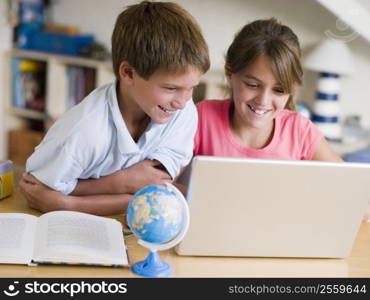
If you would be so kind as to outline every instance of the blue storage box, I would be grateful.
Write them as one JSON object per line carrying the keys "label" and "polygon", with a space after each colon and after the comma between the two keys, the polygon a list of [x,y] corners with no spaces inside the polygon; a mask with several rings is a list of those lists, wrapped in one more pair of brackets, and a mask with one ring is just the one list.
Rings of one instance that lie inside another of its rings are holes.
{"label": "blue storage box", "polygon": [[80,56],[80,49],[87,46],[92,44],[94,41],[94,35],[70,35],[55,33],[51,33],[44,31],[39,31],[35,32],[27,32],[27,42],[20,45],[21,49],[40,51],[63,55]]}
{"label": "blue storage box", "polygon": [[348,154],[344,157],[344,161],[349,162],[369,163],[370,163],[370,148],[361,150]]}

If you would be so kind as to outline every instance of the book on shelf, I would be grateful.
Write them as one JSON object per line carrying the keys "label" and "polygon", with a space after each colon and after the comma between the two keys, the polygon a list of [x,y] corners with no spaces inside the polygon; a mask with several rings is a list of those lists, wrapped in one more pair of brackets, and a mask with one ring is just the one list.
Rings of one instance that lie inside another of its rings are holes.
{"label": "book on shelf", "polygon": [[45,109],[45,96],[46,66],[45,62],[30,60],[14,57],[11,64],[12,70],[12,103],[14,108],[25,108],[43,112]]}
{"label": "book on shelf", "polygon": [[38,264],[68,264],[87,265],[110,266],[119,267],[128,265],[128,258],[123,236],[123,232],[121,223],[115,219],[77,212],[69,211],[54,211],[42,215],[38,217],[28,214],[18,213],[0,213],[0,263],[13,264],[25,264],[29,265]]}
{"label": "book on shelf", "polygon": [[94,69],[90,68],[75,66],[68,66],[66,70],[67,76],[67,87],[68,85],[66,104],[66,110],[81,102],[95,87],[95,75],[96,71]]}

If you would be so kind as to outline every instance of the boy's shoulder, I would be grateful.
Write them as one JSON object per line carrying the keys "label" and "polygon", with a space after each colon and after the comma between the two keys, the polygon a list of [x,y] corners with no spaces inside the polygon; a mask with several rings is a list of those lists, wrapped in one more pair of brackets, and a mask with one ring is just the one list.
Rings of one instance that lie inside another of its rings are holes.
{"label": "boy's shoulder", "polygon": [[82,137],[85,139],[91,136],[96,136],[97,132],[104,130],[109,118],[109,105],[111,84],[109,84],[96,89],[92,92],[80,103],[69,110],[59,118],[56,122],[49,130],[47,136],[50,135],[57,138],[61,142],[73,137]]}

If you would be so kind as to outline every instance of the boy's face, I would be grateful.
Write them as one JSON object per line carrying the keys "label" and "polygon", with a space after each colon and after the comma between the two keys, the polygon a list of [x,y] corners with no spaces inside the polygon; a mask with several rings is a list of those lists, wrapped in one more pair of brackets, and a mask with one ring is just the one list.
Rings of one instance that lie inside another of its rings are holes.
{"label": "boy's face", "polygon": [[141,109],[144,112],[150,117],[153,122],[162,124],[169,121],[177,110],[183,109],[188,101],[192,98],[193,88],[198,85],[202,72],[198,69],[191,66],[186,71],[179,73],[170,73],[162,71],[156,71],[147,81],[134,72],[133,75],[131,89],[131,97]]}

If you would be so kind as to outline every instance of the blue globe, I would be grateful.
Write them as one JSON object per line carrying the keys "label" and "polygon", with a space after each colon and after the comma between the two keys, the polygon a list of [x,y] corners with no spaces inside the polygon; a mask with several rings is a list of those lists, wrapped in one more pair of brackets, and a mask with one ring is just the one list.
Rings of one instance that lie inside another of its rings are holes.
{"label": "blue globe", "polygon": [[165,185],[150,185],[138,191],[130,200],[127,211],[127,222],[132,232],[141,240],[151,243],[165,243],[175,238],[179,233],[183,226],[184,220],[183,206],[181,201],[175,193]]}

